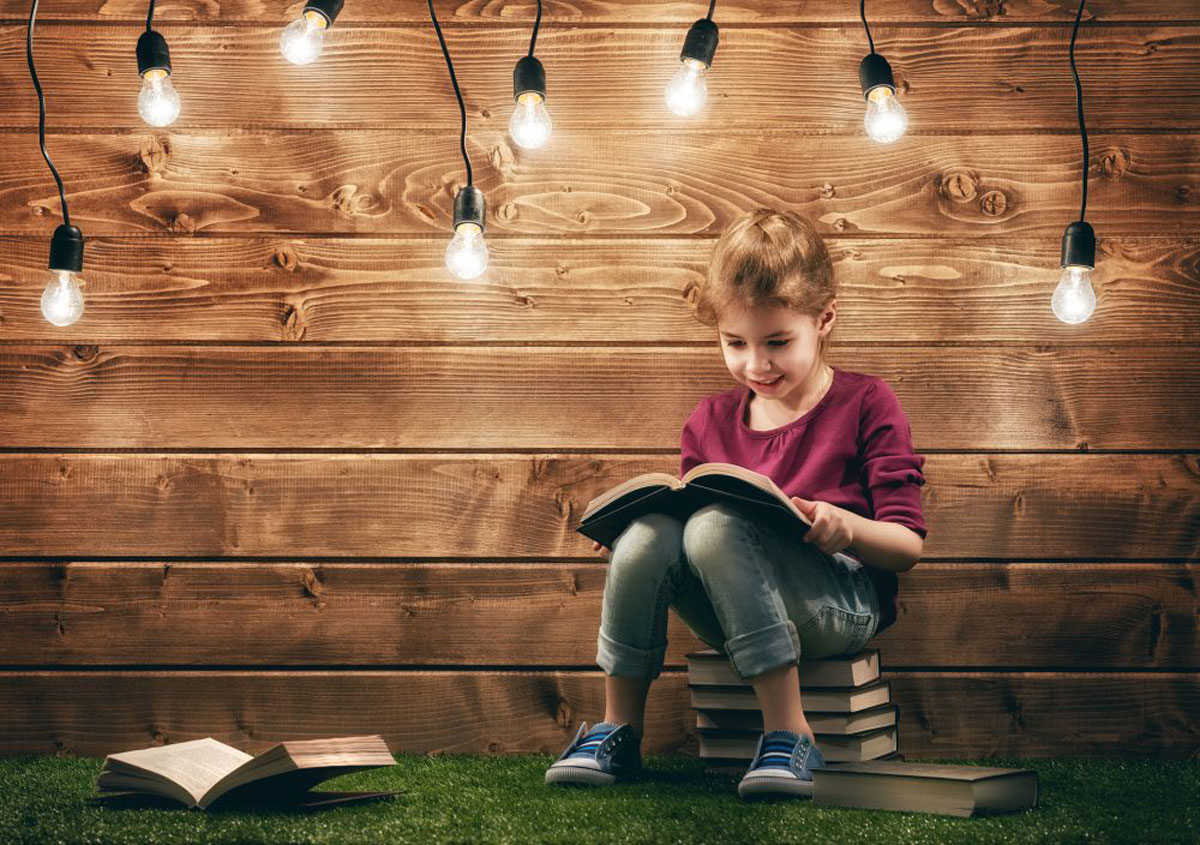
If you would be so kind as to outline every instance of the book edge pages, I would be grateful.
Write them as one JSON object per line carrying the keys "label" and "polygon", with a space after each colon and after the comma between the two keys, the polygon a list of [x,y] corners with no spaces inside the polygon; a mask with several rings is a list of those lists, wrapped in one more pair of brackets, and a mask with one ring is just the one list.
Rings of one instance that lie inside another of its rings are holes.
{"label": "book edge pages", "polygon": [[[814,770],[813,803],[819,805],[874,809],[897,812],[917,812],[970,818],[975,812],[973,788],[970,782],[948,778],[936,779],[943,789],[938,791],[928,790],[928,779],[900,777],[878,773],[853,773],[854,777],[828,777],[829,773],[845,769],[844,774],[850,775],[849,768],[887,761],[862,761],[831,764]],[[937,800],[921,800],[933,795]]]}
{"label": "book edge pages", "polygon": [[651,472],[637,475],[608,489],[592,499],[585,508],[580,520],[581,523],[586,521],[609,504],[626,494],[644,488],[648,490],[658,487],[665,487],[669,489],[678,489],[683,486],[681,480],[669,473]]}
{"label": "book edge pages", "polygon": [[[230,745],[210,736],[198,739],[113,753],[106,756],[104,765],[109,766],[115,765],[130,771],[141,773],[148,778],[165,783],[173,784],[191,799],[190,807],[198,806],[205,792],[197,795],[171,776],[138,762],[138,758],[148,756],[143,752],[156,752],[160,755],[167,754],[185,760],[192,749],[215,748],[225,752],[247,757],[230,772],[235,771],[253,761],[253,757]],[[229,775],[227,771],[217,782]],[[211,782],[206,789],[211,789]]]}
{"label": "book edge pages", "polygon": [[798,508],[788,495],[768,476],[738,465],[720,462],[709,462],[692,468],[680,481],[686,486],[695,479],[710,475],[728,475],[751,484],[775,497],[781,505],[810,527],[811,523]]}

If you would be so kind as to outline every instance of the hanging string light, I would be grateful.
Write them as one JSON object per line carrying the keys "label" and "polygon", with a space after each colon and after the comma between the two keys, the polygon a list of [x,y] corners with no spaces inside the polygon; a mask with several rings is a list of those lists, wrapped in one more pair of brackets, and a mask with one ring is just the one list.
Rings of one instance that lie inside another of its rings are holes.
{"label": "hanging string light", "polygon": [[138,112],[147,124],[158,127],[168,126],[177,119],[181,108],[180,97],[170,81],[171,69],[168,46],[164,37],[151,28],[156,0],[150,0],[145,32],[138,39],[136,50],[139,72],[144,81],[138,100]]}
{"label": "hanging string light", "polygon": [[860,14],[871,52],[860,62],[859,73],[862,90],[867,103],[864,126],[869,137],[880,143],[891,143],[903,136],[907,127],[907,115],[897,98],[894,76],[890,65],[884,57],[876,52],[865,14],[865,0],[860,0]]}
{"label": "hanging string light", "polygon": [[514,69],[514,99],[517,104],[509,124],[510,135],[518,146],[528,149],[541,148],[549,138],[552,126],[550,117],[545,106],[546,96],[545,72],[541,62],[533,56],[542,14],[542,1],[538,0],[536,18],[531,37],[528,55],[520,59]]}
{"label": "hanging string light", "polygon": [[448,270],[458,279],[469,280],[482,274],[487,269],[488,251],[483,236],[485,217],[485,200],[482,192],[474,186],[471,166],[466,147],[467,116],[464,101],[456,77],[448,48],[436,17],[432,0],[428,0],[429,13],[443,53],[460,110],[461,119],[460,146],[466,169],[467,185],[459,190],[454,199],[453,236],[445,251],[445,261]]}
{"label": "hanging string light", "polygon": [[1088,183],[1089,157],[1088,139],[1085,125],[1081,84],[1075,62],[1074,49],[1085,0],[1080,0],[1070,40],[1069,58],[1076,94],[1077,115],[1082,145],[1082,193],[1079,220],[1068,225],[1063,235],[1061,258],[1062,275],[1052,297],[1052,309],[1056,317],[1064,323],[1075,324],[1086,321],[1095,310],[1096,298],[1090,279],[1095,263],[1096,240],[1093,228],[1085,220]]}
{"label": "hanging string light", "polygon": [[45,142],[45,99],[34,65],[32,43],[38,0],[32,0],[28,25],[26,48],[29,71],[39,101],[39,142],[42,154],[57,184],[63,220],[52,235],[49,260],[50,280],[41,297],[41,310],[46,320],[57,326],[68,326],[79,320],[84,310],[84,302],[80,287],[83,282],[76,275],[82,271],[84,241],[80,229],[71,225],[62,180],[47,153]]}
{"label": "hanging string light", "polygon": [[287,26],[281,36],[280,43],[283,55],[292,63],[298,65],[306,65],[315,61],[321,53],[325,30],[334,23],[344,4],[344,0],[307,0],[300,17]]}
{"label": "hanging string light", "polygon": [[716,0],[711,0],[707,16],[694,22],[687,34],[680,56],[681,65],[668,84],[665,93],[666,102],[670,110],[676,114],[684,117],[694,115],[705,103],[707,95],[706,75],[712,63],[718,43],[718,27],[712,20]]}

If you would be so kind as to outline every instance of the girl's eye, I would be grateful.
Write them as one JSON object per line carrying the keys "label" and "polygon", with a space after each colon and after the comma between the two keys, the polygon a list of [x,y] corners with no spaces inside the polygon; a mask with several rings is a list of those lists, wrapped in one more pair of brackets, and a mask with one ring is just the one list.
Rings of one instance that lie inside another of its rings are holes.
{"label": "girl's eye", "polygon": [[781,340],[779,341],[771,341],[771,343],[776,344],[780,346],[785,346],[787,345],[789,341],[785,340]]}

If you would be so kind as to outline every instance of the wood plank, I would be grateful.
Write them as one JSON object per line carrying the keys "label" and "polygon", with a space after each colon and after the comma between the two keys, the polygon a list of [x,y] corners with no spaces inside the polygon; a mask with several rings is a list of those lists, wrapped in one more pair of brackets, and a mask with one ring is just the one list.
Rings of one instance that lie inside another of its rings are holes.
{"label": "wood plank", "polygon": [[[402,347],[42,345],[0,345],[0,377],[9,398],[0,408],[0,442],[10,449],[380,449],[677,449],[682,424],[701,397],[737,386],[715,347]],[[841,345],[829,355],[835,366],[885,378],[903,403],[919,450],[1200,448],[1200,359],[1194,348],[921,346],[900,348]]]}
{"label": "wood plank", "polygon": [[[1001,25],[1023,23],[1066,23],[1074,20],[1075,3],[1065,0],[872,0],[869,12],[871,23],[903,22],[920,24],[973,22]],[[647,2],[621,2],[617,0],[546,0],[543,11],[542,31],[569,24],[654,24],[684,27],[706,11],[693,2],[662,0]],[[759,0],[723,0],[714,17],[722,28],[733,25],[857,23],[857,8],[840,0],[815,0],[796,4],[764,3]],[[285,9],[263,0],[224,0],[219,5],[195,0],[165,0],[156,5],[155,22],[203,21],[213,25],[255,23],[280,25],[297,14],[302,3],[290,3]],[[532,24],[535,6],[532,0],[452,0],[437,4],[438,19],[448,31],[467,25],[483,26]],[[1198,17],[1192,0],[1090,0],[1084,11],[1085,22],[1139,21],[1182,21]],[[144,22],[146,10],[143,0],[62,0],[39,10],[39,22],[57,20]],[[364,23],[428,26],[428,12],[422,4],[395,0],[358,0],[338,18],[338,29],[357,27]],[[12,23],[24,21],[29,11],[20,0],[0,0],[0,20]]]}
{"label": "wood plank", "polygon": [[[709,102],[702,117],[685,121],[667,110],[662,93],[676,67],[689,19],[653,29],[550,28],[539,34],[536,51],[547,69],[548,108],[559,129],[750,127],[855,135],[848,143],[875,149],[863,131],[864,104],[857,69],[868,48],[860,24],[813,28],[726,29],[708,81]],[[279,54],[279,26],[219,28],[178,23],[163,31],[170,43],[174,82],[184,106],[171,131],[249,126],[394,129],[439,128],[457,133],[460,118],[433,29],[332,28],[319,67],[294,67]],[[913,132],[973,131],[1006,134],[1016,127],[1076,132],[1075,91],[1066,62],[1065,28],[874,27],[876,45],[892,65]],[[1200,129],[1200,89],[1193,82],[1200,59],[1200,27],[1093,26],[1076,42],[1090,131],[1096,132]],[[50,126],[145,131],[136,103],[141,84],[133,57],[138,30],[65,23],[42,25],[37,31],[40,79],[47,92]],[[528,48],[529,27],[456,29],[448,40],[471,121],[471,132],[505,133],[513,110],[512,69]],[[28,85],[0,85],[0,126],[37,128],[38,112]],[[0,26],[0,62],[24,77],[25,26]],[[453,149],[450,132],[438,133]],[[527,157],[540,165],[544,155]]]}
{"label": "wood plank", "polygon": [[[137,561],[45,563],[23,561],[0,564],[0,595],[4,596],[5,637],[0,642],[0,666],[152,665],[357,666],[593,666],[607,563],[542,564],[486,563],[461,564],[154,562]],[[873,641],[889,670],[910,668],[1167,669],[1200,669],[1200,564],[1004,564],[924,563],[901,575],[901,614],[897,624]],[[707,647],[671,612],[665,666],[686,669],[685,653]]]}
{"label": "wood plank", "polygon": [[[87,239],[84,319],[69,330],[72,337],[92,343],[152,341],[467,342],[714,342],[714,332],[692,318],[684,295],[703,278],[713,245],[711,239],[570,239],[500,238],[492,241],[488,275],[465,286],[447,275],[442,241],[428,238],[198,238],[166,236]],[[1082,332],[1055,319],[1048,302],[1060,275],[1058,240],[876,239],[837,237],[828,239],[840,288],[837,343],[945,342],[1019,344],[1131,343],[1140,346],[1192,342],[1200,332],[1200,240],[1102,237],[1093,281],[1099,305]],[[60,340],[64,332],[42,318],[39,300],[47,278],[47,242],[43,234],[0,238],[0,340]]]}
{"label": "wood plank", "polygon": [[[0,756],[24,753],[98,756],[144,746],[211,736],[256,754],[278,740],[365,733],[382,733],[395,753],[559,754],[571,739],[580,719],[592,722],[603,717],[603,680],[600,672],[302,672],[189,671],[0,672]],[[1194,673],[885,673],[900,713],[899,748],[906,757],[1050,756],[1195,757],[1200,751],[1193,723],[1200,708],[1200,681]],[[664,674],[652,688],[647,704],[644,753],[695,752],[695,716],[689,707],[684,673]]]}
{"label": "wood plank", "polygon": [[[476,163],[475,184],[487,193],[489,234],[715,235],[755,204],[792,208],[812,217],[824,233],[953,237],[1018,234],[1060,242],[1065,225],[1078,215],[1079,155],[1077,136],[911,137],[883,149],[857,141],[843,144],[794,132],[629,132],[577,133],[529,165],[495,133],[472,132],[470,144]],[[222,234],[333,233],[430,235],[443,244],[448,240],[453,198],[465,171],[451,135],[359,130],[303,133],[270,131],[157,135],[76,134],[52,136],[47,142],[66,183],[72,220],[88,237],[143,232]],[[1090,182],[1088,218],[1100,236],[1194,236],[1200,192],[1200,135],[1092,135],[1092,162],[1099,175]],[[33,135],[25,135],[0,176],[0,232],[51,234],[59,208],[58,196]]]}
{"label": "wood plank", "polygon": [[[586,504],[593,496],[638,473],[677,470],[676,455],[426,455],[254,454],[0,455],[0,546],[8,557],[94,558],[99,549],[109,558],[210,557],[468,559],[517,561],[568,556],[594,560],[588,541],[573,531]],[[1200,559],[1200,454],[930,454],[925,466],[924,511],[929,530],[925,551],[926,560]]]}

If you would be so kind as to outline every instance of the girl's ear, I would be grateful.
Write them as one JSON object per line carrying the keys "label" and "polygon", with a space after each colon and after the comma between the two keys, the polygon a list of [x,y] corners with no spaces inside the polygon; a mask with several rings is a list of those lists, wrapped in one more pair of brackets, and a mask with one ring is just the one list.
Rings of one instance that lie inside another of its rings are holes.
{"label": "girl's ear", "polygon": [[836,321],[836,312],[837,300],[833,299],[822,314],[818,322],[818,331],[824,335],[831,331]]}

